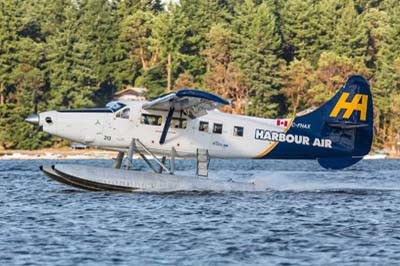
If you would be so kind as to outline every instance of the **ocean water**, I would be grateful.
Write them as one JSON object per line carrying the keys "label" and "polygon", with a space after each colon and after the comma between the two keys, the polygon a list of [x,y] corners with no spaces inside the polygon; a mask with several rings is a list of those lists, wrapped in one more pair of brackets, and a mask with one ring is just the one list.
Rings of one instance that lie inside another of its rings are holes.
{"label": "ocean water", "polygon": [[[40,164],[51,164],[55,161],[0,161],[0,265],[331,265],[399,265],[400,258],[400,160],[381,160],[363,161],[343,171],[328,171],[323,169],[314,161],[283,161],[279,160],[251,161],[212,161],[210,178],[252,181],[267,187],[265,191],[256,193],[234,192],[217,193],[207,192],[179,193],[119,193],[82,191],[64,186],[47,178],[39,170]],[[177,161],[177,171],[183,174],[194,174],[194,161]],[[75,163],[104,166],[111,165],[112,161],[65,161],[65,163]],[[135,166],[142,169],[144,164],[140,163]]]}

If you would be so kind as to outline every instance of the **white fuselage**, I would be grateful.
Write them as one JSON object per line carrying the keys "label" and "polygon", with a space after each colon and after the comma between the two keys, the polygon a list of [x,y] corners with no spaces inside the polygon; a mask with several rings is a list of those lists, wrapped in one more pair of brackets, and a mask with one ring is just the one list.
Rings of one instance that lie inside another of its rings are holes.
{"label": "white fuselage", "polygon": [[281,125],[277,126],[277,120],[251,117],[224,113],[217,110],[209,111],[206,115],[192,119],[180,112],[175,113],[164,144],[159,144],[161,135],[167,115],[166,111],[149,111],[141,109],[144,102],[134,101],[130,102],[122,102],[127,106],[115,112],[90,111],[90,109],[80,112],[72,112],[52,111],[40,113],[40,124],[45,132],[77,142],[84,143],[89,146],[103,149],[119,151],[128,151],[132,139],[138,139],[155,154],[169,155],[174,147],[177,157],[192,157],[196,156],[197,149],[204,149],[208,151],[211,158],[256,158],[266,152],[272,145],[276,145],[276,141],[256,139],[255,135],[256,129],[265,129],[276,132],[284,132],[289,126],[289,119],[281,119]]}

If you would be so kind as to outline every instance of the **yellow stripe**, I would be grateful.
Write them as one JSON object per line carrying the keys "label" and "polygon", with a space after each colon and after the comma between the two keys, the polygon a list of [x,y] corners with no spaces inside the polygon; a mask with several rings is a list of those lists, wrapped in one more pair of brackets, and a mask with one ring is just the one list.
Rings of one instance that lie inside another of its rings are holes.
{"label": "yellow stripe", "polygon": [[[257,159],[261,158],[267,154],[275,148],[275,146],[280,142],[274,142],[274,143],[270,145],[267,149],[257,156],[256,157]],[[286,133],[288,131],[292,124],[295,118],[295,117],[296,116],[292,117],[288,125],[283,131],[283,133]]]}

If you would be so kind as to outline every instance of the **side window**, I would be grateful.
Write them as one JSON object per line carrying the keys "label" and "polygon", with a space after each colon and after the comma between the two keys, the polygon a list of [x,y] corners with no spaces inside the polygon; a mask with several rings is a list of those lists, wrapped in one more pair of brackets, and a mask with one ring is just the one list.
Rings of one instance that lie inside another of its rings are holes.
{"label": "side window", "polygon": [[240,126],[234,126],[233,134],[234,136],[238,136],[243,137],[244,132],[244,128]]}
{"label": "side window", "polygon": [[208,132],[208,127],[209,123],[204,121],[200,121],[199,127],[199,131],[206,132]]}
{"label": "side window", "polygon": [[116,113],[116,117],[119,118],[125,119],[129,119],[130,109],[131,108],[127,108],[123,109],[123,110]]}
{"label": "side window", "polygon": [[213,133],[218,134],[222,134],[222,131],[223,125],[218,123],[214,123],[213,128]]}
{"label": "side window", "polygon": [[129,119],[130,112],[130,108],[125,108],[127,109],[122,110],[121,118],[125,119]]}
{"label": "side window", "polygon": [[162,117],[157,115],[143,114],[142,114],[140,122],[142,124],[149,125],[160,126],[162,121]]}
{"label": "side window", "polygon": [[185,129],[187,126],[187,120],[184,118],[172,118],[170,126],[172,128],[178,128]]}

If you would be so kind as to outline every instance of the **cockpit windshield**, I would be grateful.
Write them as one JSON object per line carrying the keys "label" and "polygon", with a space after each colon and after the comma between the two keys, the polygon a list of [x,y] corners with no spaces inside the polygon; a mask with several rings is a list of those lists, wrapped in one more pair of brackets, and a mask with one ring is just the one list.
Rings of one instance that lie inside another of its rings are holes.
{"label": "cockpit windshield", "polygon": [[110,109],[113,112],[115,112],[119,110],[125,106],[126,106],[125,104],[118,102],[109,102],[111,103],[107,103],[106,107]]}

